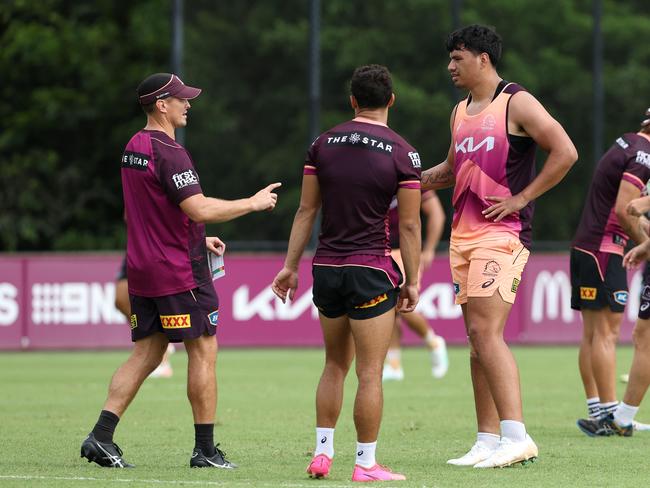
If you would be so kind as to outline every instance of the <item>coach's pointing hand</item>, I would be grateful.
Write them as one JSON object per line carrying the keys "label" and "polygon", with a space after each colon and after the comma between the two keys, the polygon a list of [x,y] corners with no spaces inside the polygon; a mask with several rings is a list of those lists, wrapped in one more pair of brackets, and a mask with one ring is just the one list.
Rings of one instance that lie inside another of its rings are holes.
{"label": "coach's pointing hand", "polygon": [[253,196],[251,197],[251,201],[254,211],[273,210],[277,202],[277,194],[272,191],[281,186],[283,183],[277,182],[269,185],[265,188],[259,191]]}

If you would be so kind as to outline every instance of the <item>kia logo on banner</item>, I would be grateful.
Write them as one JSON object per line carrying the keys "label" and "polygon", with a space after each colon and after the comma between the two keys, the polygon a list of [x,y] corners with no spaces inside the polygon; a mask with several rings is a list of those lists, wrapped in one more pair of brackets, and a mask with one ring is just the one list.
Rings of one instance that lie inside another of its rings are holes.
{"label": "kia logo on banner", "polygon": [[234,320],[241,321],[246,321],[256,316],[265,321],[281,320],[282,321],[290,321],[295,320],[308,311],[313,319],[318,319],[318,312],[312,301],[312,289],[310,286],[302,295],[297,295],[294,301],[287,300],[284,304],[273,292],[270,285],[265,288],[259,293],[251,298],[250,287],[247,285],[242,285],[236,289],[233,294],[232,307],[232,313]]}

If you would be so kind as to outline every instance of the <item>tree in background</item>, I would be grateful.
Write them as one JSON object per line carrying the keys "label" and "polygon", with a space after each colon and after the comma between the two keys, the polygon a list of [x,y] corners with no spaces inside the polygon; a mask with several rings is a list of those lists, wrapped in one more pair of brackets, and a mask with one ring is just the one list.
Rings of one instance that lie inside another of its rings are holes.
{"label": "tree in background", "polygon": [[[151,72],[169,71],[171,3],[163,0],[77,2],[58,0],[34,2],[16,0],[10,5],[0,4],[0,95],[0,250],[116,249],[123,246],[122,206],[118,159],[130,134],[144,123],[133,93],[139,81]],[[191,108],[186,143],[201,174],[205,191],[228,199],[247,194],[264,182],[284,181],[273,217],[257,215],[213,228],[224,240],[287,240],[298,198],[304,153],[308,145],[308,2],[302,0],[217,2],[202,0],[185,1],[185,80],[205,90]],[[389,123],[420,151],[425,167],[441,161],[449,145],[449,113],[460,97],[449,81],[444,41],[451,28],[450,0],[386,0],[379,2],[328,0],[322,2],[322,130],[351,115],[343,97],[353,68],[364,63],[386,64],[393,73],[398,100]],[[580,160],[561,188],[549,192],[537,209],[534,233],[537,240],[569,240],[578,221],[592,168],[591,0],[570,0],[550,3],[545,0],[463,0],[462,24],[478,22],[495,26],[505,39],[500,74],[527,87],[565,127],[580,151]],[[604,0],[605,76],[606,97],[605,148],[621,130],[634,130],[649,103],[650,77],[650,14],[645,0]],[[440,195],[449,212],[450,193]]]}

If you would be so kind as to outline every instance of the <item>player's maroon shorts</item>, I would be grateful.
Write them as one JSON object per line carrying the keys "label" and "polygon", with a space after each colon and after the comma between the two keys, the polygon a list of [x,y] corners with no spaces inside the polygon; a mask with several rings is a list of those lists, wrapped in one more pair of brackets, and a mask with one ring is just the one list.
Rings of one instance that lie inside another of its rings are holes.
{"label": "player's maroon shorts", "polygon": [[203,335],[215,335],[218,319],[219,302],[213,284],[209,283],[203,286],[177,294],[158,297],[143,297],[129,294],[132,314],[130,319],[132,338],[134,342],[158,332],[164,333],[170,342],[181,342],[188,339],[195,339]]}

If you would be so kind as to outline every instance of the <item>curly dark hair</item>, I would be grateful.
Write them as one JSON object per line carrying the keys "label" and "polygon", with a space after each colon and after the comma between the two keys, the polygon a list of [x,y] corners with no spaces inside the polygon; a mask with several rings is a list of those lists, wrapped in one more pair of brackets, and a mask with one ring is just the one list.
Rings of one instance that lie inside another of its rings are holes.
{"label": "curly dark hair", "polygon": [[446,49],[450,52],[457,49],[466,49],[476,55],[487,53],[493,66],[496,67],[500,59],[502,51],[502,42],[501,38],[493,28],[477,24],[473,24],[452,32],[448,37],[446,41]]}
{"label": "curly dark hair", "polygon": [[387,67],[376,64],[372,64],[358,67],[354,71],[351,79],[350,86],[351,93],[355,98],[360,108],[382,108],[387,106],[391,98],[392,92],[392,80],[391,75]]}

